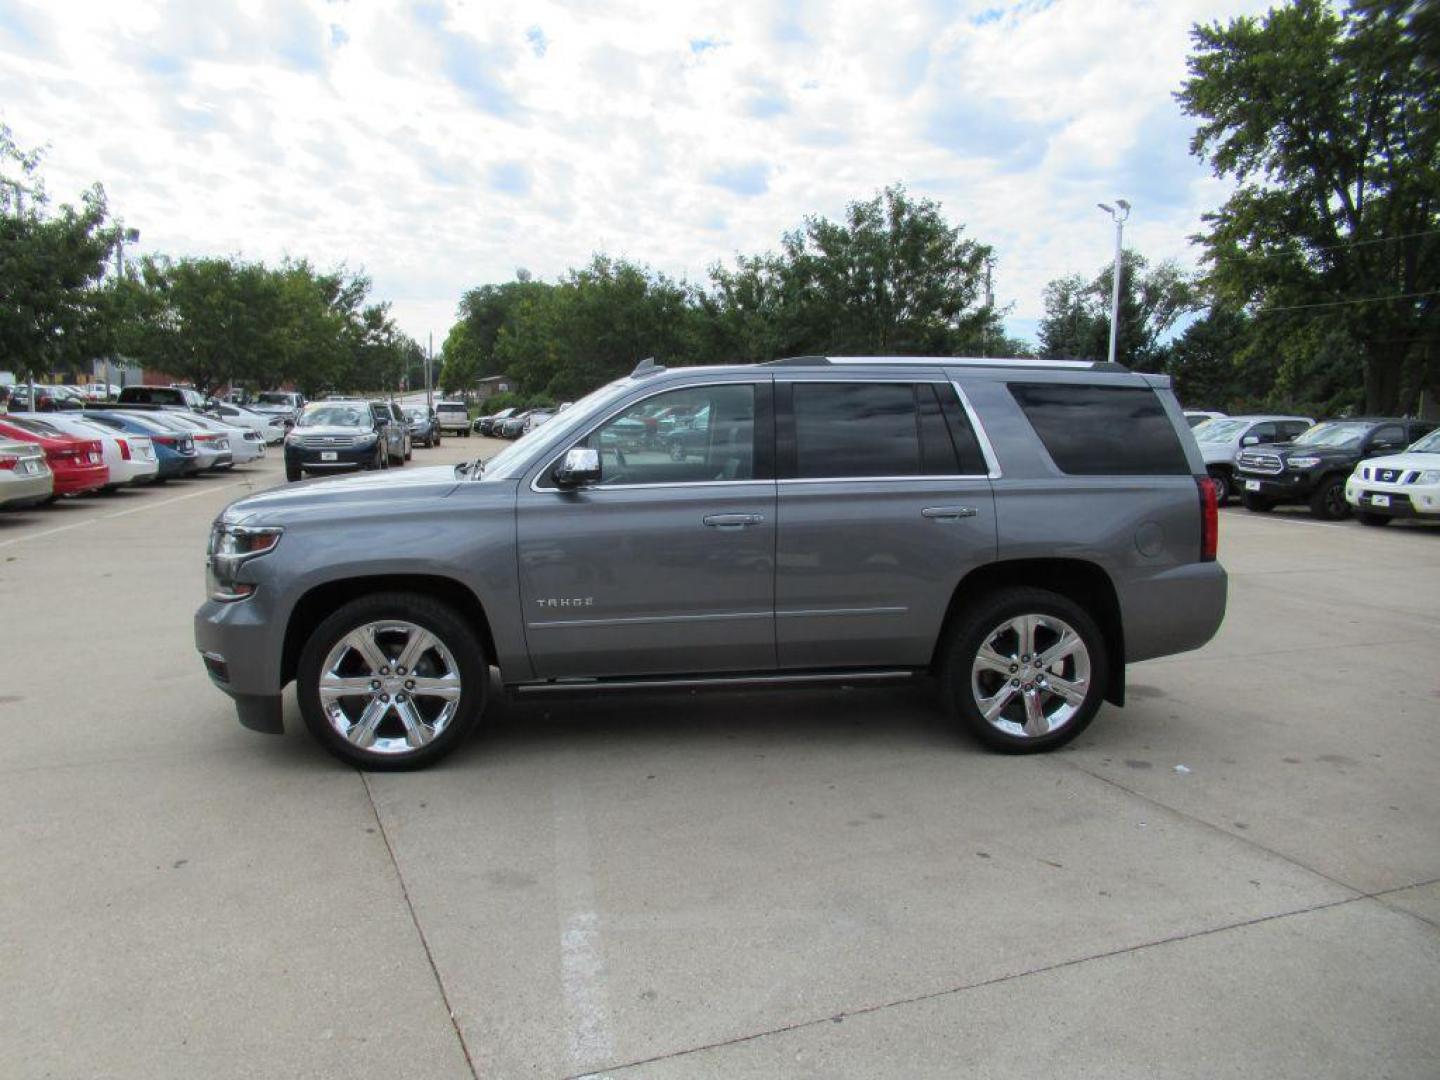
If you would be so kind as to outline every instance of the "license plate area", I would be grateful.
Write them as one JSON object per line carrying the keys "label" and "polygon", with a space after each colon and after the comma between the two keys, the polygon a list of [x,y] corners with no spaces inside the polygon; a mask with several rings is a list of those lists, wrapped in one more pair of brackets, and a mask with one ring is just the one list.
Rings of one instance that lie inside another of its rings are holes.
{"label": "license plate area", "polygon": [[338,460],[338,453],[335,451],[322,451],[320,455],[320,460],[327,462],[332,462]]}
{"label": "license plate area", "polygon": [[1261,489],[1260,481],[1251,479],[1245,480],[1245,490],[1254,492]]}
{"label": "license plate area", "polygon": [[1372,494],[1370,497],[1370,503],[1372,506],[1385,507],[1390,507],[1390,498],[1388,494]]}

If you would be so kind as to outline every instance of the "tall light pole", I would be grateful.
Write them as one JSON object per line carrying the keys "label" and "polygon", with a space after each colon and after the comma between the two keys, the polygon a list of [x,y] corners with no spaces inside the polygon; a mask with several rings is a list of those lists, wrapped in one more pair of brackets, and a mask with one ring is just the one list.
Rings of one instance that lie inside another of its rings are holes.
{"label": "tall light pole", "polygon": [[1112,291],[1112,301],[1108,359],[1111,364],[1116,362],[1121,277],[1122,269],[1122,243],[1124,222],[1128,219],[1131,207],[1130,203],[1124,199],[1116,199],[1116,208],[1103,203],[1097,204],[1099,208],[1112,216],[1116,226],[1116,231]]}
{"label": "tall light pole", "polygon": [[[138,243],[141,234],[137,228],[122,228],[118,231],[116,251],[116,286],[117,290],[121,287],[124,275],[124,246],[126,242],[133,243]],[[106,400],[111,396],[112,376],[112,357],[118,362],[118,355],[112,354],[107,357],[105,367],[105,394]]]}
{"label": "tall light pole", "polygon": [[432,369],[433,359],[433,330],[428,335],[427,349],[425,361],[426,399],[427,409],[427,415],[433,415]]}

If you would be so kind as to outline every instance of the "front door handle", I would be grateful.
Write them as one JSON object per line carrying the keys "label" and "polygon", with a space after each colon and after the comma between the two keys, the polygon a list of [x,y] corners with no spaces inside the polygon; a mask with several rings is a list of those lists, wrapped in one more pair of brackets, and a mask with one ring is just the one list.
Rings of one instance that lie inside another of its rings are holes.
{"label": "front door handle", "polygon": [[978,511],[975,507],[961,506],[939,506],[923,508],[921,512],[922,516],[929,519],[950,520],[973,517],[977,515]]}
{"label": "front door handle", "polygon": [[705,526],[721,528],[739,528],[762,523],[765,515],[752,513],[725,513],[723,514],[711,514],[703,516],[702,521]]}

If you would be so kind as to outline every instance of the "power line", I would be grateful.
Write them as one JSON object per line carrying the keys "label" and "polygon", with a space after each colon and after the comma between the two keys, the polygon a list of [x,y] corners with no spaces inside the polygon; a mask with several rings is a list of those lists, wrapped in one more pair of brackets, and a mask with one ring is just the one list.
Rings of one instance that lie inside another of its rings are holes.
{"label": "power line", "polygon": [[1365,240],[1358,240],[1325,246],[1304,248],[1300,251],[1244,252],[1244,257],[1250,259],[1275,259],[1309,255],[1349,248],[1388,243],[1396,241],[1440,234],[1440,228],[1436,228],[1402,234]]}
{"label": "power line", "polygon": [[1332,307],[1426,297],[1440,295],[1440,290],[1430,290],[1430,291],[1346,300],[1263,308],[1256,312],[1257,315],[1289,311]]}

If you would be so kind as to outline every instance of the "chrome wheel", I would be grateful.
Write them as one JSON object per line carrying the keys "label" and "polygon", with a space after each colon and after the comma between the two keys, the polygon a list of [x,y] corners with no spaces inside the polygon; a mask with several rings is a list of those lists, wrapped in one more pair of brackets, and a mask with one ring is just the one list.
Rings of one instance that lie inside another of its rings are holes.
{"label": "chrome wheel", "polygon": [[319,699],[326,721],[335,732],[356,749],[379,755],[399,755],[422,749],[444,732],[456,716],[462,693],[461,671],[449,648],[432,632],[414,623],[399,619],[365,623],[346,634],[330,649],[321,666],[318,687]]}
{"label": "chrome wheel", "polygon": [[985,635],[972,663],[971,688],[974,701],[985,721],[998,731],[1017,738],[1038,738],[1055,732],[1069,724],[1082,709],[1091,686],[1091,656],[1080,634],[1066,621],[1048,614],[1024,614],[1005,620]]}

